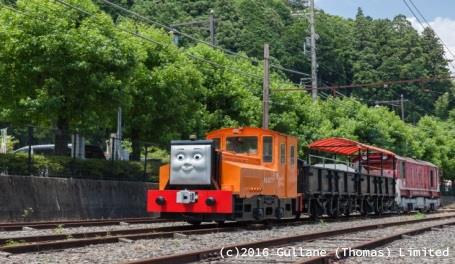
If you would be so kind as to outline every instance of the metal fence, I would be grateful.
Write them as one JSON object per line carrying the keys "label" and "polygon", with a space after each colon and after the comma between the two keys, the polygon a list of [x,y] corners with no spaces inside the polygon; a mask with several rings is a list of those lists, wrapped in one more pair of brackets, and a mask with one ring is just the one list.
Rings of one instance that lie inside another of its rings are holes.
{"label": "metal fence", "polygon": [[110,180],[149,181],[156,182],[162,160],[149,157],[150,149],[156,145],[148,142],[124,140],[117,138],[115,134],[110,134],[104,131],[98,131],[81,133],[77,131],[66,131],[53,128],[48,128],[28,126],[26,127],[0,126],[0,175],[25,175],[47,177],[63,177]]}
{"label": "metal fence", "polygon": [[444,181],[440,186],[440,191],[442,195],[447,196],[455,196],[455,185],[454,187],[451,181]]}

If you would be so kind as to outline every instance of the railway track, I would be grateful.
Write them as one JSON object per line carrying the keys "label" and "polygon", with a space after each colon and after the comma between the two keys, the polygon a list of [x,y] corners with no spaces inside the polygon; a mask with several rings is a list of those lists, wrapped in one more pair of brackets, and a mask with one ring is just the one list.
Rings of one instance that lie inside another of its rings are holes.
{"label": "railway track", "polygon": [[[305,248],[323,249],[327,252],[327,256],[317,258],[295,259],[296,263],[327,263],[328,259],[332,259],[334,255],[333,249],[338,247],[365,248],[382,245],[380,243],[387,243],[407,234],[411,235],[430,230],[435,227],[441,227],[445,225],[455,225],[455,215],[444,216],[377,224],[356,226],[340,229],[285,237],[240,244],[228,245],[205,250],[194,251],[181,254],[170,255],[135,261],[127,262],[126,264],[187,263],[199,261],[210,263],[228,263],[231,261],[245,263],[265,263],[267,262],[276,263],[280,261],[276,259],[271,259],[271,255],[276,256],[276,251],[281,247],[303,247],[302,241]],[[235,257],[236,252],[259,252],[265,248],[270,249],[271,254],[266,257],[262,255],[262,259],[257,256],[247,259],[232,258],[233,253]],[[423,224],[427,222],[435,222],[434,221],[445,222],[423,227],[419,226],[414,229],[408,230],[410,226]],[[384,237],[384,232],[388,232],[392,235]],[[405,231],[398,232],[399,227]],[[231,257],[226,253],[231,252]],[[290,261],[286,258],[286,262]]]}
{"label": "railway track", "polygon": [[[227,223],[221,226],[214,224],[206,224],[199,226],[186,225],[151,228],[129,229],[89,232],[57,234],[53,234],[30,236],[21,236],[0,238],[0,250],[12,253],[20,253],[77,247],[93,244],[120,242],[123,239],[146,239],[172,237],[172,232],[180,232],[184,231],[188,234],[192,234],[192,230],[203,233],[201,229],[213,230],[217,232],[224,231],[228,231],[235,227],[248,227],[249,229],[268,228],[272,225],[298,225],[303,224],[312,223],[316,220],[305,218],[303,219],[284,219],[277,221],[271,221],[260,224],[246,222],[232,223]],[[359,215],[355,216],[341,217],[336,219],[325,217],[317,220],[320,221],[332,222],[337,221],[347,221],[365,218]],[[83,239],[75,243],[74,239]],[[389,215],[379,216],[380,217],[386,217]],[[161,235],[157,234],[159,232],[163,233]],[[15,246],[7,246],[12,244]],[[57,226],[61,227],[61,224]],[[152,235],[149,233],[155,233]]]}
{"label": "railway track", "polygon": [[326,256],[314,257],[297,261],[293,264],[323,264],[330,263],[337,260],[344,259],[355,256],[357,256],[355,252],[359,250],[370,250],[375,249],[388,244],[397,240],[399,240],[409,236],[413,236],[437,229],[442,229],[446,227],[446,226],[455,225],[455,221],[450,221],[452,222],[436,224],[429,226],[421,227],[403,231],[377,239],[378,238],[371,238],[363,242],[357,244],[351,245],[346,244],[340,248],[345,249],[351,249],[349,250],[343,250],[339,251],[333,250],[329,252]]}
{"label": "railway track", "polygon": [[120,225],[123,224],[141,224],[152,223],[169,222],[165,220],[147,217],[148,218],[134,218],[116,219],[94,220],[72,221],[62,221],[40,222],[32,222],[10,223],[6,223],[0,224],[0,231],[19,231],[25,229],[23,228],[40,229],[67,228],[71,227],[94,226]]}
{"label": "railway track", "polygon": [[[114,230],[90,232],[38,235],[40,236],[21,236],[0,238],[0,251],[12,253],[22,253],[37,252],[49,250],[73,248],[96,244],[101,244],[123,242],[128,242],[141,239],[171,238],[181,235],[185,236],[190,235],[224,232],[232,232],[246,229],[251,230],[263,230],[274,226],[299,225],[311,223],[316,221],[305,217],[305,219],[285,219],[278,221],[272,221],[264,223],[258,223],[238,222],[227,223],[221,226],[217,224],[204,224],[199,226],[185,225],[148,228]],[[363,219],[369,219],[359,215],[355,216],[343,217],[334,219],[326,217],[318,220],[326,222],[339,222]],[[382,216],[371,216],[368,218],[386,218],[391,215],[384,215]]]}
{"label": "railway track", "polygon": [[130,229],[107,231],[88,232],[37,236],[11,237],[0,239],[0,250],[11,253],[22,253],[48,250],[69,248],[86,246],[93,244],[112,243],[131,240],[162,238],[172,237],[178,234],[186,235],[195,234],[201,234],[224,231],[233,231],[240,227],[236,222],[222,227],[216,224],[206,224],[199,226],[184,225],[178,226],[171,226],[152,228]]}
{"label": "railway track", "polygon": [[[278,221],[271,221],[260,224],[247,222],[231,223],[227,223],[221,226],[217,224],[204,224],[200,226],[185,225],[135,229],[127,229],[107,231],[86,232],[59,234],[53,234],[34,236],[21,236],[0,238],[0,251],[12,253],[23,253],[68,248],[81,247],[93,244],[114,243],[124,241],[142,239],[146,239],[167,238],[172,237],[177,233],[184,235],[204,234],[214,232],[225,232],[236,231],[240,228],[246,228],[251,230],[268,228],[272,225],[298,225],[311,223],[315,221],[306,217],[305,219],[285,219]],[[343,217],[335,219],[329,218],[323,218],[319,220],[330,222],[337,221],[348,221],[365,217],[360,216],[355,216]]]}

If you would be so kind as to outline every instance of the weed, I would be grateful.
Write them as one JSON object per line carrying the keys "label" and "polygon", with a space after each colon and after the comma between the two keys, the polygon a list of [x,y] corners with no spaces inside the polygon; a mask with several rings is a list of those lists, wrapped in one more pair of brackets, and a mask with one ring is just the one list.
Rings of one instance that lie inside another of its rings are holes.
{"label": "weed", "polygon": [[324,227],[328,225],[327,224],[323,219],[320,219],[320,225]]}
{"label": "weed", "polygon": [[20,244],[25,243],[25,241],[23,240],[14,240],[10,239],[6,241],[4,245],[4,246],[8,247],[9,246],[16,246]]}
{"label": "weed", "polygon": [[421,212],[417,212],[415,216],[416,220],[420,220],[426,218],[426,215],[425,214]]}
{"label": "weed", "polygon": [[63,226],[63,224],[59,224],[54,230],[55,233],[58,234],[62,234],[64,229]]}
{"label": "weed", "polygon": [[25,218],[29,217],[34,211],[33,208],[30,207],[23,210],[23,212],[22,217]]}

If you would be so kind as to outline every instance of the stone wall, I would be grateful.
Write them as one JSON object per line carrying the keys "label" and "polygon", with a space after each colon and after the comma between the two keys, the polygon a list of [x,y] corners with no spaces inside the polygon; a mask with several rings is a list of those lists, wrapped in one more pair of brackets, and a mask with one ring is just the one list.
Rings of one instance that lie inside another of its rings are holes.
{"label": "stone wall", "polygon": [[115,218],[148,217],[146,210],[146,190],[157,188],[157,184],[138,182],[94,180],[20,176],[0,176],[0,222],[61,220]]}

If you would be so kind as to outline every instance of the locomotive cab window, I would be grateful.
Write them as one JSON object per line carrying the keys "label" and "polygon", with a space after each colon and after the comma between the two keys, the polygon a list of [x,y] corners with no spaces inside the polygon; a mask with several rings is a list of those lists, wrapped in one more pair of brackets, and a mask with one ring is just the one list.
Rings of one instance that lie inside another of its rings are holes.
{"label": "locomotive cab window", "polygon": [[263,139],[263,161],[266,162],[272,162],[273,160],[273,138],[270,136],[264,136]]}
{"label": "locomotive cab window", "polygon": [[281,164],[285,164],[286,158],[286,149],[285,144],[281,144],[280,147],[280,154]]}
{"label": "locomotive cab window", "polygon": [[220,149],[220,138],[213,138],[212,140],[214,141],[214,145],[215,149]]}
{"label": "locomotive cab window", "polygon": [[258,142],[258,138],[256,137],[251,137],[245,136],[247,137],[228,137],[227,140],[227,151],[244,154],[257,154]]}
{"label": "locomotive cab window", "polygon": [[430,171],[430,187],[434,187],[434,176],[432,168]]}
{"label": "locomotive cab window", "polygon": [[293,145],[291,145],[290,152],[290,163],[292,167],[295,163],[295,146]]}

